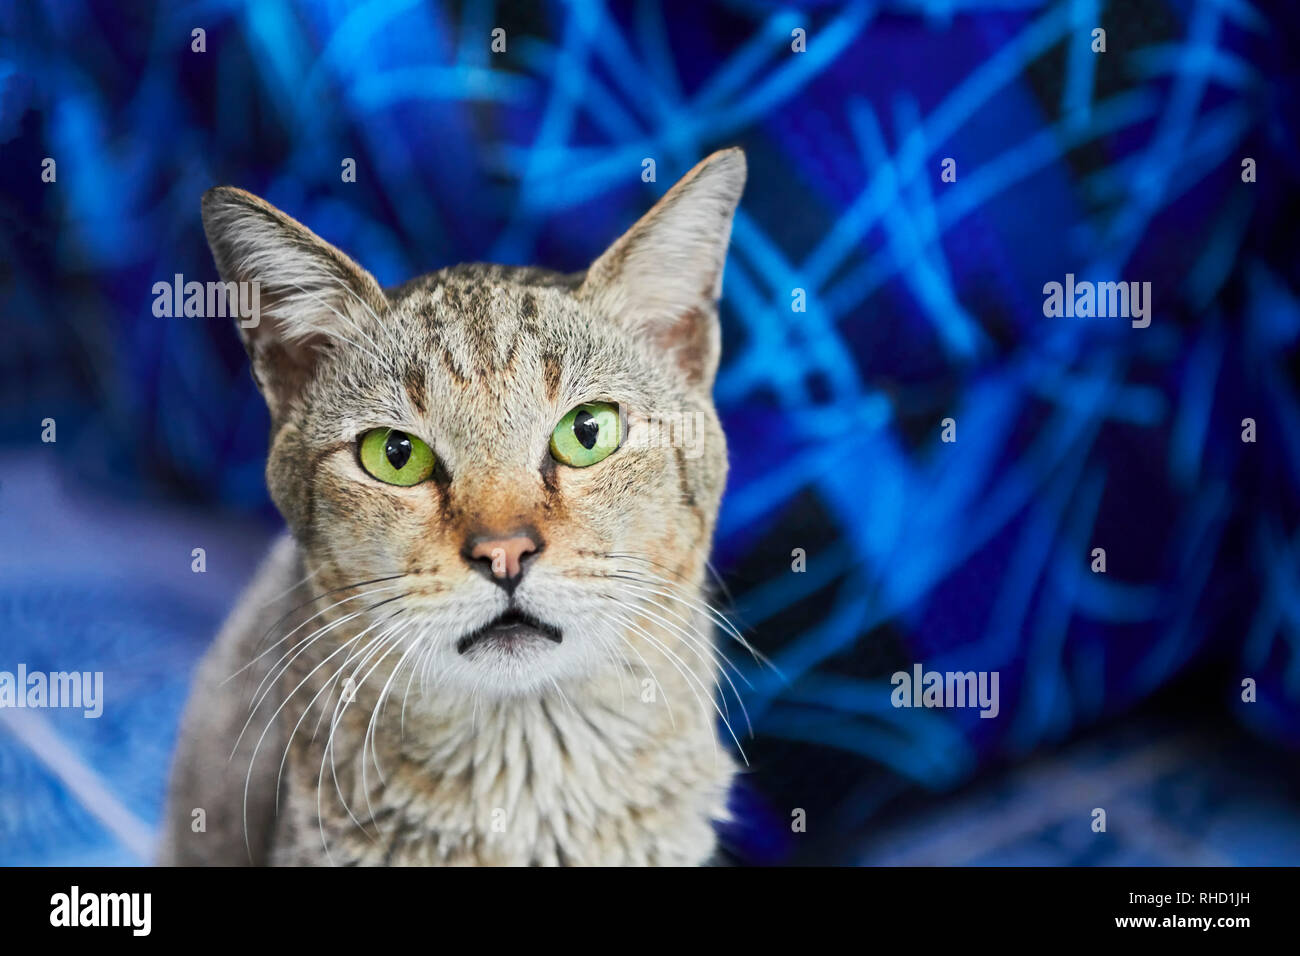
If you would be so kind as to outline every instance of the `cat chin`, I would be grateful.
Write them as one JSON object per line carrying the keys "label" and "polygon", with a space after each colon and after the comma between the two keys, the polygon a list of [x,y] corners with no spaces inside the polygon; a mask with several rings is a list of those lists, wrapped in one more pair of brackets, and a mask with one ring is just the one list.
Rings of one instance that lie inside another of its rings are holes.
{"label": "cat chin", "polygon": [[[532,699],[555,693],[556,687],[564,688],[584,676],[566,667],[539,666],[537,662],[530,663],[507,661],[483,661],[447,681],[444,686],[471,701],[491,700],[502,701]],[[437,692],[433,693],[432,705],[438,706]]]}
{"label": "cat chin", "polygon": [[556,642],[539,637],[516,643],[485,641],[462,654],[452,647],[445,659],[446,666],[436,690],[432,690],[430,703],[436,707],[440,693],[449,692],[471,699],[505,700],[515,698],[531,698],[555,692],[557,687],[567,690],[568,686],[598,677],[602,662],[600,658],[591,661],[576,641]]}

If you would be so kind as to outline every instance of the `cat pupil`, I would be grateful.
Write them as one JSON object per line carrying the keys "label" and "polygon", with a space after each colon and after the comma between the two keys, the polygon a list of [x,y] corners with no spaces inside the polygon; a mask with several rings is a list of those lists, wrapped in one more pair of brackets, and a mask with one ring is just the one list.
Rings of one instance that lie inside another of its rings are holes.
{"label": "cat pupil", "polygon": [[391,466],[396,470],[401,470],[409,460],[412,450],[410,439],[403,433],[394,431],[387,438],[385,449],[385,454]]}
{"label": "cat pupil", "polygon": [[589,412],[581,411],[575,416],[573,428],[575,436],[585,449],[593,448],[597,440],[599,429],[599,424]]}

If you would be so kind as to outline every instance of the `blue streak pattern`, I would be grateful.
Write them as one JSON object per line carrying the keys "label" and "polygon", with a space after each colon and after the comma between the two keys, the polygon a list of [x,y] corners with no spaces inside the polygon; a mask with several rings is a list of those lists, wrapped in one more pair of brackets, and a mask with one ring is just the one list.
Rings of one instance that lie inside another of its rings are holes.
{"label": "blue streak pattern", "polygon": [[[950,788],[1000,758],[1021,756],[1134,705],[1198,663],[1219,662],[1223,709],[1261,734],[1300,747],[1300,408],[1297,404],[1296,91],[1287,42],[1295,16],[1241,0],[852,2],[843,6],[578,2],[538,6],[374,0],[356,7],[277,0],[223,0],[117,7],[70,1],[5,5],[0,43],[0,142],[4,142],[2,442],[30,449],[34,422],[53,415],[84,468],[80,479],[139,503],[165,496],[272,521],[261,472],[266,422],[234,335],[222,325],[152,316],[153,282],[213,277],[196,212],[199,194],[218,181],[252,188],[346,248],[387,284],[451,262],[486,259],[578,270],[701,155],[734,142],[746,146],[753,175],[735,225],[724,299],[725,357],[715,392],[732,441],[733,472],[715,552],[739,620],[781,673],[740,660],[759,764],[837,771],[840,783],[811,798],[787,779],[759,801],[770,808],[811,801],[853,823],[906,787]],[[891,707],[889,674],[918,662],[935,669],[1001,673],[1001,718]],[[1044,318],[1042,285],[1065,277],[1151,282],[1153,320]],[[1260,705],[1240,703],[1244,677],[1259,682]],[[1106,547],[1108,574],[1090,573],[1091,548]],[[44,157],[58,159],[57,185],[38,179]],[[495,26],[507,29],[507,52],[489,52]],[[941,420],[957,421],[957,443],[940,442]],[[1093,26],[1107,28],[1106,53],[1091,50]],[[1242,158],[1256,160],[1259,182],[1242,182]],[[357,161],[357,183],[339,181],[344,158]],[[1255,419],[1259,441],[1242,443],[1242,418]],[[642,159],[656,160],[658,182],[641,182]],[[206,29],[206,53],[189,49],[193,29]],[[807,551],[807,572],[791,572],[793,549]],[[807,30],[807,52],[791,52],[793,30]],[[943,159],[956,160],[956,182],[940,179]]]}

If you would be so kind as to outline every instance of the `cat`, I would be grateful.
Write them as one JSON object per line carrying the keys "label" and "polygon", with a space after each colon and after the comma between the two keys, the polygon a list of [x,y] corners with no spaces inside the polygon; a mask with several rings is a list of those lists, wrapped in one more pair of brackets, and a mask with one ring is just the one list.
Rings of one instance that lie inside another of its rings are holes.
{"label": "cat", "polygon": [[[718,303],[732,224],[747,173],[744,153],[735,147],[707,156],[582,274],[480,264],[446,268],[387,290],[350,258],[271,205],[239,189],[217,186],[202,197],[203,226],[223,282],[258,283],[260,311],[237,322],[272,423],[266,482],[287,526],[200,665],[181,724],[164,821],[160,863],[190,865],[697,865],[712,861],[737,763],[719,726],[717,625],[734,641],[744,639],[706,600],[706,562],[727,472],[726,442],[710,396],[720,354]],[[697,445],[688,457],[680,443],[636,440],[659,417],[697,422]]]}

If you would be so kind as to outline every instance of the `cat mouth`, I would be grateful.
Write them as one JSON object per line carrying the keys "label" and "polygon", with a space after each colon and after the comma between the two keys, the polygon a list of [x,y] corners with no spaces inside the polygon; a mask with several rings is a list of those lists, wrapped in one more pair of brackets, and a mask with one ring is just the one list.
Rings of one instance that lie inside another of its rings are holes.
{"label": "cat mouth", "polygon": [[530,641],[540,638],[559,644],[562,640],[562,632],[557,628],[521,611],[510,609],[486,625],[460,638],[456,646],[457,652],[463,655],[473,647],[486,643],[492,643],[504,649],[510,650]]}

